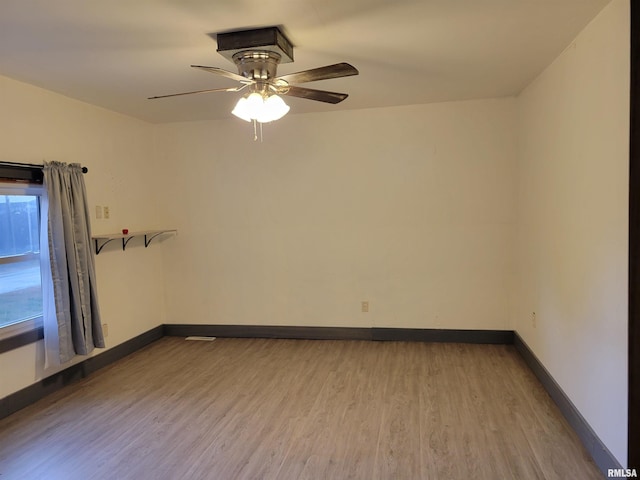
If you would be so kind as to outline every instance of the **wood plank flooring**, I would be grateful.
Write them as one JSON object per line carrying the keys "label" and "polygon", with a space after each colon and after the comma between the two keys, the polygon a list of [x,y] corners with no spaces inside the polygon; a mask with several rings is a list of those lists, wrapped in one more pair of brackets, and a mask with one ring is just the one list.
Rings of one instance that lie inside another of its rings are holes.
{"label": "wood plank flooring", "polygon": [[0,421],[0,479],[84,480],[89,479],[440,479],[596,479],[603,478],[568,424],[512,346],[389,342],[250,339],[220,339],[202,342],[166,337],[144,349]]}

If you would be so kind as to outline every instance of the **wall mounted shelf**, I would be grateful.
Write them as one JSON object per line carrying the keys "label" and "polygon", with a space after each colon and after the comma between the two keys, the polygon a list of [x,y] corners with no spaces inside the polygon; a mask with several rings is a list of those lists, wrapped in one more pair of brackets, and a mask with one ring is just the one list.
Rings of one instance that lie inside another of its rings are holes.
{"label": "wall mounted shelf", "polygon": [[105,234],[99,235],[93,235],[92,238],[95,243],[95,249],[96,255],[100,253],[104,246],[115,240],[122,240],[122,249],[125,250],[129,241],[135,237],[144,237],[145,248],[148,247],[152,240],[157,237],[163,235],[173,235],[177,234],[177,230],[173,229],[167,229],[165,230],[149,230],[124,233]]}

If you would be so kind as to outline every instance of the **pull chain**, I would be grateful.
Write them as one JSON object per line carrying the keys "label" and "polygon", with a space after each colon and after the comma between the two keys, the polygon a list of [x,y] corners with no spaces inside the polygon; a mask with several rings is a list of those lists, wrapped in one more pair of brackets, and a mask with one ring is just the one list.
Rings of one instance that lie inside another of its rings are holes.
{"label": "pull chain", "polygon": [[[258,123],[256,119],[253,119],[252,122],[253,122],[254,136],[253,140],[256,141],[258,140],[258,130],[257,123]],[[262,144],[263,140],[263,125],[260,121],[259,134],[260,141]]]}

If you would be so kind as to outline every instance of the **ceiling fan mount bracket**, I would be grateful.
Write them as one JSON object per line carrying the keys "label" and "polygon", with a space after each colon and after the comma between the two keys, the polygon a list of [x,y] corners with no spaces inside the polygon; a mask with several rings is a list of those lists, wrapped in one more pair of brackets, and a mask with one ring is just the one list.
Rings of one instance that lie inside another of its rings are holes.
{"label": "ceiling fan mount bracket", "polygon": [[234,61],[234,55],[243,51],[265,51],[274,53],[279,55],[281,59],[280,63],[289,63],[294,61],[293,50],[293,45],[277,26],[264,28],[235,31],[215,34],[218,46],[217,52],[229,60]]}

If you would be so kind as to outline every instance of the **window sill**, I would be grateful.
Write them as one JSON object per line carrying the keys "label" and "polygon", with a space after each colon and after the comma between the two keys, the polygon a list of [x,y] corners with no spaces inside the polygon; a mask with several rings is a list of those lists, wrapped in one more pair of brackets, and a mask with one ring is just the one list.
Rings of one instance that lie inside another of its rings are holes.
{"label": "window sill", "polygon": [[34,319],[0,328],[0,354],[43,339],[43,334],[42,319],[40,318]]}

